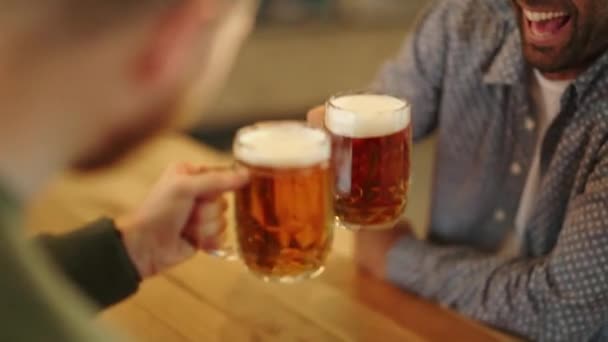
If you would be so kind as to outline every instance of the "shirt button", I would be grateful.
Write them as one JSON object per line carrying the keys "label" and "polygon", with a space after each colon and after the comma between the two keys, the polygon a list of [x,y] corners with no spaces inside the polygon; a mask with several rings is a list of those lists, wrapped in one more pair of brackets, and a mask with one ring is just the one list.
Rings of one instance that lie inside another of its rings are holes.
{"label": "shirt button", "polygon": [[530,117],[526,117],[524,124],[526,130],[528,131],[532,131],[535,129],[536,125],[535,121],[531,118]]}
{"label": "shirt button", "polygon": [[517,176],[521,174],[522,172],[522,168],[520,164],[516,162],[515,162],[511,164],[510,170],[511,174]]}
{"label": "shirt button", "polygon": [[504,210],[500,209],[499,209],[495,211],[494,216],[495,221],[499,222],[503,222],[506,218],[506,214]]}

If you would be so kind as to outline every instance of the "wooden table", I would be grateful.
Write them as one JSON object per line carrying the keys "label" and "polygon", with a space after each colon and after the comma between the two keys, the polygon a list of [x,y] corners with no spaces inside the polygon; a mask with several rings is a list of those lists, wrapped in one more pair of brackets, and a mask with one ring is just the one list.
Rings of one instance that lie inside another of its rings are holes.
{"label": "wooden table", "polygon": [[[101,321],[125,332],[136,340],[165,342],[178,341],[406,341],[509,341],[513,339],[358,272],[352,261],[352,238],[348,232],[338,231],[333,255],[329,259],[326,273],[318,279],[295,285],[266,284],[251,276],[240,263],[224,261],[202,255],[155,278],[143,283],[139,292],[127,301],[110,309],[101,315]],[[134,206],[146,195],[148,188],[168,163],[185,160],[213,165],[222,165],[230,162],[229,157],[203,147],[182,136],[165,136],[154,141],[116,167],[106,171],[86,176],[73,174],[66,175],[54,182],[33,206],[28,216],[28,227],[45,227],[46,231],[59,232],[104,215],[117,215]]]}

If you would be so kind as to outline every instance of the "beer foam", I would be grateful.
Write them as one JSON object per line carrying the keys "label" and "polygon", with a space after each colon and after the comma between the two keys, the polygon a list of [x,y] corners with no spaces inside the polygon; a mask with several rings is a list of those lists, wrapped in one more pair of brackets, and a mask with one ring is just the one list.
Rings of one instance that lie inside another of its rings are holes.
{"label": "beer foam", "polygon": [[238,135],[234,147],[234,154],[237,160],[241,161],[254,166],[284,168],[289,168],[311,166],[329,160],[331,151],[331,143],[326,133],[320,130],[306,126],[302,123],[294,122],[280,122],[276,123],[263,123],[242,130]]}
{"label": "beer foam", "polygon": [[337,135],[354,138],[364,138],[386,136],[402,130],[409,125],[411,116],[409,104],[403,100],[387,95],[363,94],[357,94],[353,95],[347,95],[333,98],[328,102],[325,121],[326,127],[333,133]]}

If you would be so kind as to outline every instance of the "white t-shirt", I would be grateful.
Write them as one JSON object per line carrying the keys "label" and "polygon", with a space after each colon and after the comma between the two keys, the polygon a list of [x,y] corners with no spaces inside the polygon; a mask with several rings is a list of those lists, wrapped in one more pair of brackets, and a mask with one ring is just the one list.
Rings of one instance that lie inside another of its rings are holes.
{"label": "white t-shirt", "polygon": [[524,230],[533,208],[534,203],[536,199],[540,182],[540,154],[541,144],[548,128],[559,113],[561,108],[561,98],[566,89],[573,81],[554,81],[546,79],[541,73],[535,70],[531,90],[531,95],[535,105],[535,109],[537,113],[537,137],[534,155],[524,188],[515,220],[515,227],[514,231],[510,232],[500,253],[507,256],[520,256]]}

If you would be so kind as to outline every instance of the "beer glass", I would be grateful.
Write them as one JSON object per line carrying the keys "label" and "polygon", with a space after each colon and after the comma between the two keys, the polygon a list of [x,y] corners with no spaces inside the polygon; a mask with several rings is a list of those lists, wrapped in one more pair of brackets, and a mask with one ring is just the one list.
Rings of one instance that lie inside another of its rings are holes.
{"label": "beer glass", "polygon": [[238,248],[240,256],[250,271],[266,281],[291,282],[315,277],[321,273],[332,242],[335,217],[332,202],[333,184],[330,169],[331,142],[326,132],[306,126],[303,122],[277,121],[256,124],[242,129],[237,133],[233,150],[238,165],[250,170],[250,183],[235,194]]}
{"label": "beer glass", "polygon": [[343,94],[332,97],[326,104],[325,125],[331,136],[332,144],[332,164],[335,177],[335,208],[338,224],[345,228],[353,230],[369,229],[373,230],[390,229],[399,221],[406,207],[410,177],[410,158],[412,135],[410,124],[410,106],[406,101],[387,95],[360,92]]}

